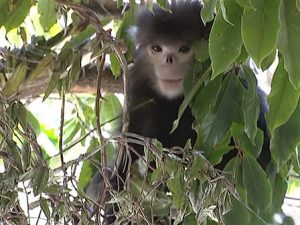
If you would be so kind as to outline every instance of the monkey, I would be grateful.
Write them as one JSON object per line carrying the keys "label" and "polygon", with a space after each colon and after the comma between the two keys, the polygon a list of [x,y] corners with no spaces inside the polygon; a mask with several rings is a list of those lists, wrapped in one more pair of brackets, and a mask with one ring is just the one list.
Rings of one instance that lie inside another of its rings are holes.
{"label": "monkey", "polygon": [[[195,62],[195,58],[192,47],[195,42],[204,39],[208,39],[212,24],[212,22],[205,24],[201,21],[200,14],[203,4],[199,1],[182,1],[178,0],[171,3],[168,10],[161,9],[158,5],[154,4],[152,11],[144,9],[140,12],[137,20],[135,36],[134,40],[136,45],[136,50],[134,60],[134,64],[130,70],[128,91],[129,121],[128,132],[140,135],[144,137],[155,138],[161,143],[164,148],[170,148],[176,146],[183,148],[188,140],[191,140],[192,145],[195,143],[197,136],[193,126],[195,119],[190,108],[187,107],[180,120],[177,128],[171,133],[174,120],[177,118],[179,108],[184,98],[183,82],[186,76],[192,72]],[[113,176],[111,182],[114,190],[120,191],[124,189],[124,183],[130,166],[127,160],[123,159],[117,169],[118,176]],[[264,132],[266,139],[264,148],[268,148],[267,132],[265,123],[264,114],[267,110],[265,96],[259,89],[258,94],[261,100],[261,112],[260,121],[258,121],[259,126]],[[135,144],[129,144],[136,150],[130,153],[131,162],[136,161],[144,152],[143,146]],[[222,162],[215,167],[223,170],[224,166],[237,154],[234,152],[224,156]],[[267,162],[270,160],[269,152],[263,160]],[[115,218],[110,218],[108,222],[113,222]]]}

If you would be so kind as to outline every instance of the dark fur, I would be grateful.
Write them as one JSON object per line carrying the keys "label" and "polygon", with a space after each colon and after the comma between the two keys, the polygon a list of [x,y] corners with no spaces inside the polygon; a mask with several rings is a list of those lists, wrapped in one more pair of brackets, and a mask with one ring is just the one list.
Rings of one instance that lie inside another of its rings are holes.
{"label": "dark fur", "polygon": [[136,36],[136,40],[138,44],[145,44],[154,42],[159,39],[160,40],[167,40],[172,39],[181,40],[185,41],[190,42],[201,39],[203,37],[208,37],[210,27],[208,26],[205,27],[200,18],[200,13],[202,6],[199,1],[192,1],[188,0],[186,1],[181,1],[173,2],[170,6],[170,11],[163,10],[156,5],[153,6],[153,13],[146,9],[141,12],[138,18],[137,24],[138,32]]}

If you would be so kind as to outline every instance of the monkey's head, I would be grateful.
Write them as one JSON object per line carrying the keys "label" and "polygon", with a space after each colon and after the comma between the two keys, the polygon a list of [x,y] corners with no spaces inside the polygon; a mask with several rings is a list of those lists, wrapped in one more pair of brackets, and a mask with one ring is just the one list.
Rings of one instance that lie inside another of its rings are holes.
{"label": "monkey's head", "polygon": [[208,36],[209,30],[204,25],[200,17],[200,13],[202,6],[200,2],[196,1],[174,1],[170,6],[169,12],[154,5],[153,12],[145,10],[140,13],[137,23],[136,40],[138,48],[137,60],[150,64],[152,72],[148,72],[147,75],[150,76],[151,82],[156,90],[162,95],[168,98],[174,98],[183,94],[183,79],[191,70],[194,60],[194,54],[192,50],[192,44],[196,41]]}

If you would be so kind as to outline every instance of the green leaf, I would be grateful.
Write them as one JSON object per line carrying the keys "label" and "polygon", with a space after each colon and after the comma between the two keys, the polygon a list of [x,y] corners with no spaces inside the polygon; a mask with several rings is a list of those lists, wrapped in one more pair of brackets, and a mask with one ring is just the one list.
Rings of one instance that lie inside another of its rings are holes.
{"label": "green leaf", "polygon": [[201,18],[205,25],[208,22],[212,21],[214,18],[214,14],[217,2],[217,0],[203,0],[203,3],[204,5],[201,11]]}
{"label": "green leaf", "polygon": [[24,131],[28,130],[27,129],[27,110],[24,106],[19,100],[16,104],[16,111],[18,118],[19,121]]}
{"label": "green leaf", "polygon": [[35,169],[35,173],[31,181],[32,181],[32,186],[34,195],[36,196],[42,192],[47,185],[49,177],[49,168],[44,166],[41,166]]}
{"label": "green leaf", "polygon": [[263,132],[260,130],[258,130],[253,140],[249,140],[249,139],[245,133],[243,128],[242,126],[238,124],[234,124],[231,129],[231,132],[234,139],[234,141],[238,149],[256,158],[260,155],[263,143]]}
{"label": "green leaf", "polygon": [[218,99],[215,106],[211,111],[200,125],[198,129],[201,129],[197,132],[198,134],[198,139],[202,141],[202,148],[199,149],[209,150],[213,148],[216,144],[223,140],[236,116],[237,110],[241,101],[242,87],[238,79],[235,74],[230,73],[226,77],[222,85],[222,88],[219,94]]}
{"label": "green leaf", "polygon": [[247,85],[248,85],[247,89],[243,92],[242,104],[243,114],[245,126],[245,131],[250,140],[253,142],[257,131],[257,122],[259,117],[260,109],[260,102],[259,98],[257,94],[257,81],[255,75],[252,70],[248,67],[244,66],[243,69],[243,74],[247,81]]}
{"label": "green leaf", "polygon": [[121,65],[118,59],[118,58],[115,53],[111,53],[113,54],[110,54],[110,68],[112,72],[115,77],[119,77],[121,74]]}
{"label": "green leaf", "polygon": [[44,31],[48,31],[56,21],[56,16],[57,18],[55,6],[55,1],[51,0],[38,0],[38,12],[40,15],[39,19]]}
{"label": "green leaf", "polygon": [[12,75],[9,79],[5,85],[3,89],[3,96],[8,97],[9,97],[16,93],[21,85],[25,79],[28,67],[27,63],[20,63],[15,69]]}
{"label": "green leaf", "polygon": [[23,172],[22,171],[23,166],[22,165],[22,161],[21,154],[20,150],[15,142],[11,140],[7,140],[7,147],[12,158],[11,162],[10,162],[13,166],[13,167],[17,168],[19,173]]}
{"label": "green leaf", "polygon": [[237,59],[236,57],[235,63],[239,65],[246,63],[247,59],[248,61],[249,55],[244,45],[243,45],[241,49],[241,52],[239,56],[238,57]]}
{"label": "green leaf", "polygon": [[254,206],[256,208],[262,211],[266,209],[270,205],[271,201],[272,193],[272,188],[264,170],[262,169],[256,160],[252,157],[247,156],[245,155],[242,160],[243,174],[244,183],[247,193],[248,200],[250,204]]}
{"label": "green leaf", "polygon": [[183,175],[181,170],[178,170],[174,175],[174,176],[170,178],[167,182],[167,185],[173,196],[173,200],[174,204],[177,208],[181,208],[183,207],[185,203],[185,198],[184,183]]}
{"label": "green leaf", "polygon": [[162,8],[164,9],[168,9],[168,1],[166,0],[157,0],[158,5]]}
{"label": "green leaf", "polygon": [[188,215],[184,217],[183,225],[197,225],[197,221],[195,217],[196,215],[193,213],[192,213],[188,214]]}
{"label": "green leaf", "polygon": [[270,145],[272,155],[275,160],[281,165],[287,161],[292,155],[295,152],[296,148],[300,143],[300,105],[298,101],[298,104],[294,112],[286,123],[279,127],[275,129],[273,137],[271,140]]}
{"label": "green leaf", "polygon": [[191,106],[192,112],[195,117],[197,122],[200,123],[202,122],[207,114],[211,108],[211,107],[215,106],[218,94],[219,93],[222,86],[222,78],[221,76],[211,81],[204,87],[202,87],[196,95],[191,103]]}
{"label": "green leaf", "polygon": [[49,220],[51,216],[50,211],[49,205],[46,199],[42,197],[42,199],[41,197],[39,201],[40,205],[40,206],[47,219]]}
{"label": "green leaf", "polygon": [[296,6],[298,10],[299,12],[300,10],[300,0],[296,0]]}
{"label": "green leaf", "polygon": [[204,39],[201,39],[201,40],[194,42],[192,48],[195,55],[196,60],[200,62],[204,62],[208,59],[209,59],[208,41],[209,40]]}
{"label": "green leaf", "polygon": [[18,1],[17,2],[15,6],[14,4],[14,8],[13,10],[9,12],[9,16],[7,20],[5,21],[4,25],[6,29],[7,32],[17,27],[23,22],[25,18],[29,13],[29,11],[31,7],[32,1],[30,0],[20,0]]}
{"label": "green leaf", "polygon": [[71,123],[69,123],[67,127],[64,130],[64,136],[63,134],[64,139],[63,143],[66,144],[70,143],[73,139],[75,136],[79,131],[81,127],[81,125],[77,118],[73,119]]}
{"label": "green leaf", "polygon": [[50,70],[51,71],[53,70],[55,61],[55,57],[51,54],[49,54],[43,57],[43,58],[37,65],[33,70],[28,77],[28,81],[30,81],[34,82],[35,80],[46,72]]}
{"label": "green leaf", "polygon": [[282,3],[280,12],[281,26],[278,42],[278,48],[284,59],[284,69],[288,72],[290,81],[295,88],[298,89],[300,88],[300,62],[299,64],[300,56],[299,58],[300,50],[300,44],[299,40],[300,32],[300,12],[296,10],[295,4],[295,0],[283,0]]}
{"label": "green leaf", "polygon": [[244,44],[248,52],[258,66],[260,67],[262,60],[272,53],[275,49],[280,27],[279,14],[280,0],[252,0],[252,4],[254,8],[245,8],[244,13],[242,19],[242,36]]}
{"label": "green leaf", "polygon": [[100,120],[101,124],[107,124],[108,123],[110,124],[109,128],[105,127],[105,125],[101,128],[111,134],[116,133],[114,132],[120,131],[121,118],[120,116],[122,112],[122,106],[118,98],[113,94],[106,94],[102,97],[104,98],[101,103]]}
{"label": "green leaf", "polygon": [[263,60],[261,64],[261,68],[263,72],[264,71],[270,67],[274,62],[276,58],[277,53],[275,52],[277,52],[276,49],[271,53],[271,54],[264,59]]}
{"label": "green leaf", "polygon": [[284,200],[288,185],[286,179],[282,178],[280,174],[277,174],[274,181],[272,181],[273,192],[272,201],[272,211],[275,212],[279,212],[284,202]]}
{"label": "green leaf", "polygon": [[213,25],[209,40],[209,50],[212,62],[213,78],[220,74],[229,68],[234,61],[241,53],[242,41],[240,29],[240,24],[242,13],[242,8],[236,4],[234,0],[225,0],[224,2],[228,19],[232,24],[229,24],[224,18],[220,9],[218,12],[216,18]]}
{"label": "green leaf", "polygon": [[[181,117],[192,100],[207,77],[209,75],[211,68],[209,67],[205,72],[196,82],[192,88],[186,96],[185,94],[185,97],[179,108],[178,113],[177,119],[173,122],[173,125],[171,133],[178,127],[179,121]],[[190,78],[189,76],[188,78]]]}
{"label": "green leaf", "polygon": [[224,215],[224,219],[225,225],[241,225],[241,220],[243,225],[248,225],[249,223],[249,211],[244,204],[239,201],[241,200],[238,200],[233,197],[231,199],[231,211],[230,211]]}
{"label": "green leaf", "polygon": [[271,92],[268,97],[269,111],[266,118],[270,132],[274,137],[274,130],[278,127],[284,124],[290,117],[296,108],[299,98],[300,91],[295,89],[291,83],[290,83],[288,75],[284,68],[283,60],[281,59],[275,73],[272,81]]}
{"label": "green leaf", "polygon": [[[85,189],[91,180],[92,177],[94,172],[93,168],[93,164],[88,160],[85,160],[81,168],[80,173],[78,180],[78,188],[81,190],[85,190]],[[89,144],[89,146],[87,150],[87,153],[92,151],[99,146],[100,143],[99,142],[96,138],[92,138]],[[99,154],[97,154],[93,157],[96,161],[100,161],[100,159]]]}
{"label": "green leaf", "polygon": [[255,9],[252,4],[252,0],[235,0],[239,5],[245,8],[250,8]]}

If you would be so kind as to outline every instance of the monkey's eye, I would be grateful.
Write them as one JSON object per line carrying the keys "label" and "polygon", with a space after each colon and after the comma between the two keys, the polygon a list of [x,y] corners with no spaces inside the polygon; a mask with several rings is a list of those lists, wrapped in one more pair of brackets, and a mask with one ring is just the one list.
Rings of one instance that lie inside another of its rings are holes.
{"label": "monkey's eye", "polygon": [[158,52],[162,52],[162,48],[158,45],[154,45],[151,47],[153,51]]}
{"label": "monkey's eye", "polygon": [[186,53],[189,52],[190,48],[190,47],[186,45],[182,45],[179,49],[178,51],[182,53]]}

